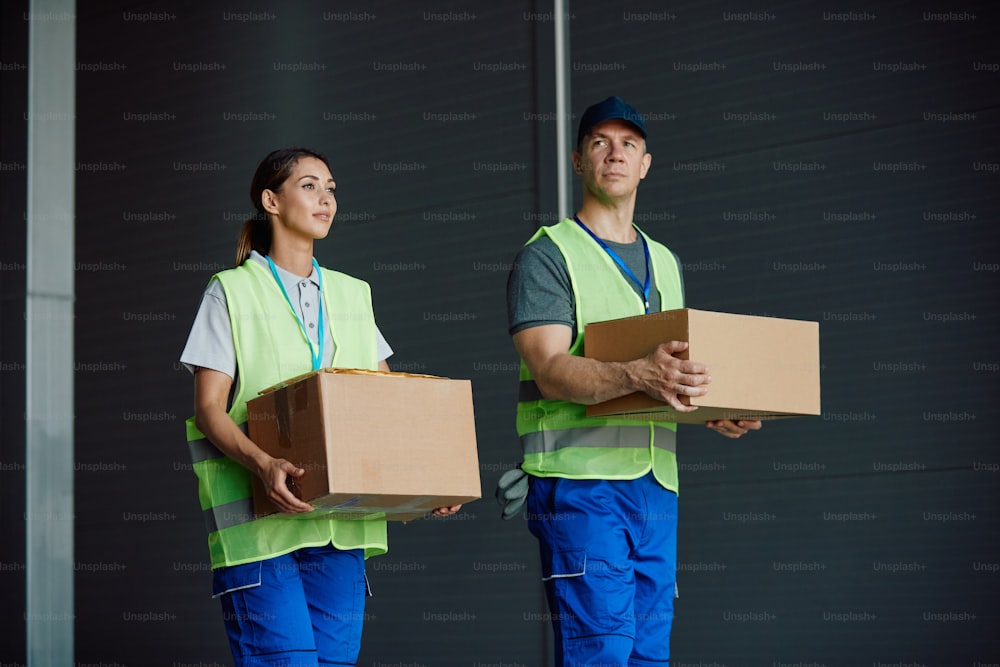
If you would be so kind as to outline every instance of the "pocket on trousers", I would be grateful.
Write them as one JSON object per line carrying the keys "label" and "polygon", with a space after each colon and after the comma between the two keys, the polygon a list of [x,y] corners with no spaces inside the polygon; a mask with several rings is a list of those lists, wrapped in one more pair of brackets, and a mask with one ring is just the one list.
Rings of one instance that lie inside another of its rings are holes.
{"label": "pocket on trousers", "polygon": [[631,617],[631,597],[628,584],[628,572],[609,563],[596,556],[590,557],[585,549],[557,551],[553,556],[546,584],[550,589],[550,610],[561,627],[561,633],[567,639],[577,639],[604,634],[620,634],[624,636],[634,636],[634,621]]}
{"label": "pocket on trousers", "polygon": [[213,586],[212,597],[217,598],[235,591],[250,588],[259,587],[262,582],[262,561],[219,568],[213,571]]}
{"label": "pocket on trousers", "polygon": [[587,554],[586,549],[570,549],[553,552],[547,562],[542,562],[542,581],[553,579],[582,576],[586,574]]}

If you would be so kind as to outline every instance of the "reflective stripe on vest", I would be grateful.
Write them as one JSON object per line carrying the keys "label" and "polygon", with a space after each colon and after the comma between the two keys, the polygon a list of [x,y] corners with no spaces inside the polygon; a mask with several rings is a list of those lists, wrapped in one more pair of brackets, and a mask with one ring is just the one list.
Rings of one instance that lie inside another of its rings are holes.
{"label": "reflective stripe on vest", "polygon": [[[208,534],[216,531],[249,522],[255,519],[252,498],[246,497],[227,503],[217,505],[203,510],[203,517]],[[225,454],[209,441],[205,436],[188,442],[191,459],[193,464],[205,461],[223,458]],[[246,435],[248,433],[247,422],[238,425],[241,431]]]}
{"label": "reflective stripe on vest", "polygon": [[248,497],[203,510],[203,516],[207,530],[210,533],[254,521],[256,517],[254,513],[252,498]]}
{"label": "reflective stripe on vest", "polygon": [[[650,445],[650,435],[647,428],[637,428],[633,426],[599,426],[539,431],[524,434],[521,439],[525,455],[551,453],[565,447],[637,449],[647,449]],[[653,446],[676,454],[676,432],[666,428],[653,428]]]}
{"label": "reflective stripe on vest", "polygon": [[[531,474],[584,478],[606,477],[620,479],[643,474],[651,469],[662,485],[676,489],[676,424],[632,419],[622,416],[589,418],[583,405],[545,399],[522,358],[519,388],[518,429],[524,450],[524,469]],[[569,350],[570,355],[583,356],[585,326],[590,323],[643,314],[645,309],[642,301],[608,255],[571,219],[550,227],[541,227],[528,244],[547,234],[561,252],[566,263],[576,307],[576,337]],[[675,256],[664,246],[646,237],[650,249],[653,280],[663,310],[682,307],[682,301],[679,269]]]}

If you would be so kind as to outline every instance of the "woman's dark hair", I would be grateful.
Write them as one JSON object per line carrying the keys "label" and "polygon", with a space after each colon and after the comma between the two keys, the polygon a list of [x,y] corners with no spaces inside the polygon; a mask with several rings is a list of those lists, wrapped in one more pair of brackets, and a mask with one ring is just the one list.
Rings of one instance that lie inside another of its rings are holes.
{"label": "woman's dark hair", "polygon": [[311,157],[320,160],[329,168],[329,164],[325,156],[315,151],[304,148],[277,149],[265,157],[258,166],[253,178],[250,189],[250,197],[256,210],[253,216],[244,223],[238,243],[236,255],[236,266],[240,266],[249,256],[252,250],[257,250],[260,254],[267,255],[270,250],[272,237],[270,216],[264,211],[260,198],[265,189],[278,193],[297,163],[302,157]]}

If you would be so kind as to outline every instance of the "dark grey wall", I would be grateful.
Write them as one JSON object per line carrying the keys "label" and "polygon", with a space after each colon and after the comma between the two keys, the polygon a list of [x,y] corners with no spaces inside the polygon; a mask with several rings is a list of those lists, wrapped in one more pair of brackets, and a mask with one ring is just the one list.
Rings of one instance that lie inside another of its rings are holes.
{"label": "dark grey wall", "polygon": [[[682,256],[691,307],[820,321],[823,364],[823,417],[774,422],[734,444],[698,427],[681,427],[680,591],[673,643],[675,665],[966,665],[1000,663],[996,639],[998,468],[992,425],[998,373],[996,301],[999,247],[990,229],[998,220],[1000,63],[995,10],[975,7],[943,14],[938,7],[896,3],[832,12],[816,2],[743,9],[714,2],[671,6],[574,2],[571,15],[573,110],[616,93],[648,113],[653,168],[640,190],[636,221]],[[500,522],[491,495],[498,475],[520,459],[513,423],[517,361],[505,331],[504,284],[513,254],[538,223],[553,221],[551,14],[547,3],[381,3],[344,7],[208,9],[202,6],[81,8],[79,17],[77,357],[77,660],[132,665],[230,664],[219,611],[208,595],[210,576],[182,422],[191,411],[191,377],[175,363],[208,276],[230,264],[252,170],[267,150],[302,143],[329,153],[341,207],[333,233],[316,247],[320,261],[371,282],[379,324],[395,349],[394,368],[473,379],[485,497],[454,518],[391,526],[389,555],[368,563],[374,588],[360,665],[535,667],[550,661],[534,543],[521,522]],[[0,659],[23,661],[23,466],[23,320],[23,270],[3,270],[3,363],[1,380],[4,621]],[[23,72],[3,67],[3,164],[23,164]],[[23,237],[23,175],[3,167],[4,238]],[[24,62],[24,20],[5,7],[3,63]],[[0,254],[5,264],[23,261],[23,238]]]}

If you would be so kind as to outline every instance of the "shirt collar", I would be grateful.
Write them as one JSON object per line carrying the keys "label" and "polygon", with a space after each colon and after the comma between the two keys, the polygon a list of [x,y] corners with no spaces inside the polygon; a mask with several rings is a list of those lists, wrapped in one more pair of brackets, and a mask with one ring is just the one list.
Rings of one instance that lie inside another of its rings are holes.
{"label": "shirt collar", "polygon": [[[300,282],[303,278],[287,271],[275,263],[275,267],[282,281],[289,284],[294,284]],[[257,251],[253,249],[248,257],[269,270],[269,265],[266,258]],[[318,287],[319,285],[319,277],[316,269],[314,265],[311,274],[308,279]]]}

